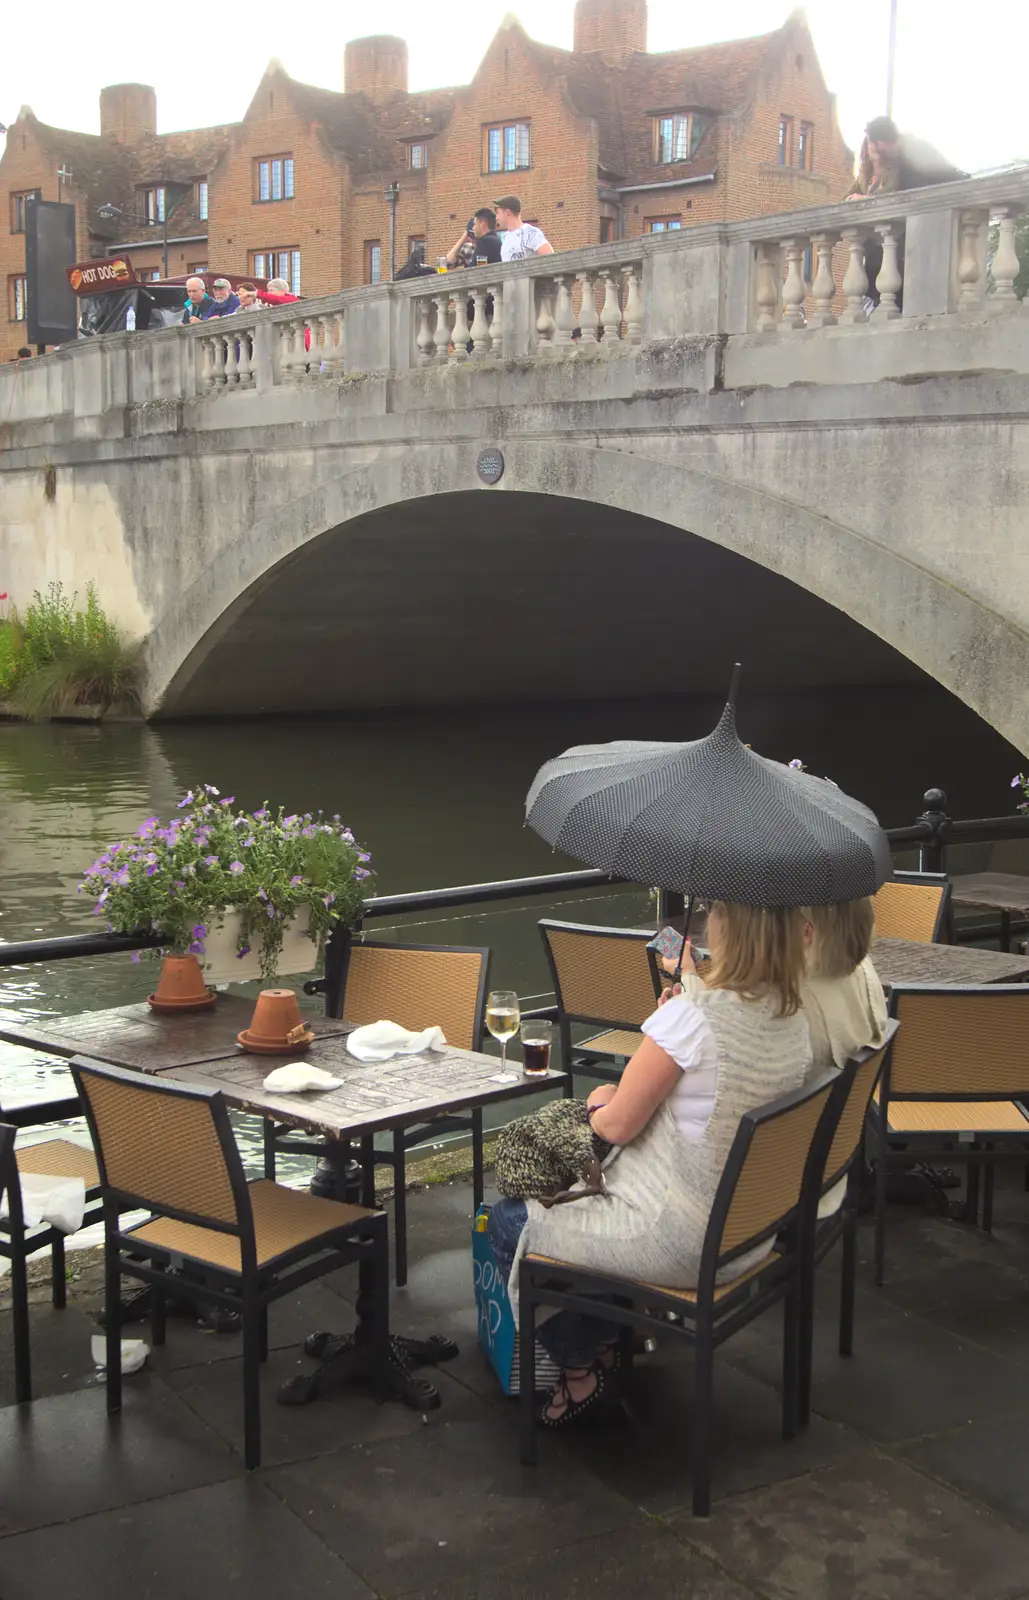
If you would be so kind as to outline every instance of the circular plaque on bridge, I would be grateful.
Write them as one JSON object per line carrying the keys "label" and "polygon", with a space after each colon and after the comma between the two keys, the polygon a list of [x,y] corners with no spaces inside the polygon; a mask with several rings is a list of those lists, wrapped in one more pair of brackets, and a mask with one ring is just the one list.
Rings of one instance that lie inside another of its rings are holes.
{"label": "circular plaque on bridge", "polygon": [[480,452],[477,459],[477,474],[483,482],[489,485],[496,484],[502,476],[504,471],[504,458],[502,452],[496,448],[490,448]]}

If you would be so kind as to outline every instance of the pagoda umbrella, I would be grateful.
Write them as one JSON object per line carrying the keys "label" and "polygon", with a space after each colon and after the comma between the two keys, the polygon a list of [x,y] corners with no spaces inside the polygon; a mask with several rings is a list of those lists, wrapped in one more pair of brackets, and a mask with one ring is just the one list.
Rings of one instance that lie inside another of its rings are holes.
{"label": "pagoda umbrella", "polygon": [[893,872],[889,843],[872,812],[828,781],[757,755],[740,741],[735,728],[736,667],[729,702],[712,734],[688,743],[621,742],[572,748],[541,767],[526,798],[526,823],[555,848],[622,879],[679,891],[689,896],[766,907],[802,906],[846,901],[873,894]]}

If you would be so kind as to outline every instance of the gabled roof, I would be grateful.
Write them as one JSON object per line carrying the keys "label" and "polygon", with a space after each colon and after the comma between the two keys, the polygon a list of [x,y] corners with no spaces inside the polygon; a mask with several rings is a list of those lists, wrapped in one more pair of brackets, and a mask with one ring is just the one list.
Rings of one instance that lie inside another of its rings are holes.
{"label": "gabled roof", "polygon": [[285,75],[296,108],[320,129],[329,147],[345,159],[356,176],[405,165],[405,143],[422,138],[432,138],[448,123],[456,98],[456,90],[444,89],[401,96],[385,106],[375,106],[362,91],[341,93],[301,83]]}

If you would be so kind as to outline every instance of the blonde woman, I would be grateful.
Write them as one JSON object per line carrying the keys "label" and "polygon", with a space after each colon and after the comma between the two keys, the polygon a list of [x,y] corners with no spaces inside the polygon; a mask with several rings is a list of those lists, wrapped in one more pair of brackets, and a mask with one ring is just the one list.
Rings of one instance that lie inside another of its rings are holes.
{"label": "blonde woman", "polygon": [[[500,1265],[512,1261],[511,1286],[516,1291],[517,1259],[525,1249],[583,1266],[671,1287],[689,1287],[697,1283],[706,1224],[728,1154],[742,1114],[803,1085],[811,1066],[811,1045],[800,1003],[805,964],[805,918],[798,909],[763,909],[717,902],[710,909],[707,934],[712,960],[705,982],[699,979],[687,954],[681,992],[667,996],[643,1026],[644,1040],[616,1084],[600,1086],[589,1095],[590,1123],[601,1137],[618,1148],[605,1166],[606,1193],[547,1210],[534,1201],[503,1200],[491,1210],[489,1233]],[[564,1311],[540,1325],[539,1337],[564,1372],[542,1413],[544,1427],[564,1427],[603,1398],[615,1360],[612,1326]],[[748,1271],[770,1246],[734,1261],[732,1276]]]}
{"label": "blonde woman", "polygon": [[879,1045],[884,1035],[887,1007],[883,987],[869,955],[874,935],[874,910],[870,898],[805,908],[804,915],[811,927],[805,974],[801,987],[801,1004],[809,1026],[813,1056],[812,1071],[814,1076],[832,1067],[841,1069],[850,1055],[863,1047]]}

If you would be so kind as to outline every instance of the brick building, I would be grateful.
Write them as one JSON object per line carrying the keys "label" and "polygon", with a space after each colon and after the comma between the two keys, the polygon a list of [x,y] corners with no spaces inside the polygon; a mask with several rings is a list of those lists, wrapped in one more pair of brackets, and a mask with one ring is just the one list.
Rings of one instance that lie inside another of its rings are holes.
{"label": "brick building", "polygon": [[449,248],[471,211],[506,191],[519,193],[525,218],[538,221],[557,250],[706,222],[785,211],[834,200],[844,194],[853,168],[804,18],[798,11],[770,35],[709,46],[648,55],[646,0],[577,0],[571,52],[533,42],[513,16],[505,19],[468,86],[409,94],[406,43],[385,35],[348,42],[341,93],[299,83],[272,61],[240,123],[184,133],[158,134],[155,91],[143,85],[115,85],[100,92],[101,133],[93,136],[48,127],[24,107],[9,132],[0,170],[0,275],[6,291],[6,316],[0,322],[0,357],[9,358],[24,341],[24,210],[27,196],[60,197],[77,205],[79,258],[126,251],[141,278],[162,275],[165,210],[167,206],[169,275],[207,268],[288,278],[298,293],[317,295],[390,276],[390,185],[396,185],[394,252],[398,266],[418,240],[431,258]]}

